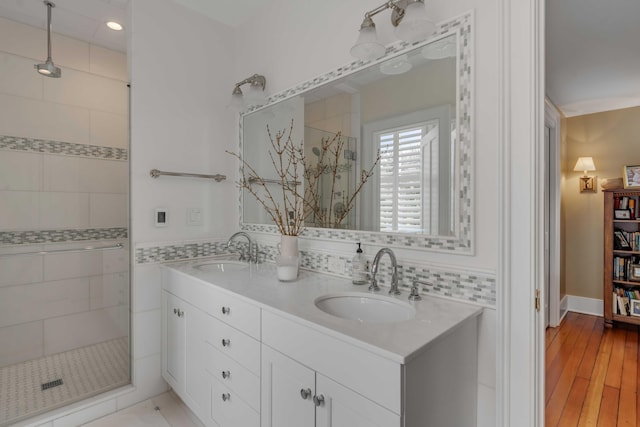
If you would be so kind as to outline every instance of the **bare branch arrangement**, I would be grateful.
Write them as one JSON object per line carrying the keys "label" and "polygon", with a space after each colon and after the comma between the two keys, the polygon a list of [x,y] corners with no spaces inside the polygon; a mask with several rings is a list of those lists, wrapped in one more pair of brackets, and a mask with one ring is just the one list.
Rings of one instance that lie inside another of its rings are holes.
{"label": "bare branch arrangement", "polygon": [[291,137],[293,129],[293,119],[289,129],[276,132],[274,139],[268,126],[267,131],[271,145],[269,156],[273,165],[277,178],[280,194],[272,192],[273,187],[249,164],[237,153],[226,151],[239,159],[243,166],[241,179],[237,184],[240,189],[246,189],[262,205],[277,227],[282,235],[297,236],[304,230],[303,200],[299,195],[296,187],[301,184],[301,179],[303,175],[304,162],[303,145],[294,143]]}
{"label": "bare branch arrangement", "polygon": [[[242,163],[242,177],[237,184],[239,188],[247,190],[265,210],[283,235],[296,236],[301,234],[304,229],[304,220],[314,214],[316,226],[338,228],[355,205],[356,197],[367,181],[373,174],[380,159],[379,151],[373,166],[366,170],[362,170],[359,181],[354,190],[345,200],[343,208],[334,212],[334,195],[337,190],[337,177],[339,170],[339,160],[344,157],[345,143],[340,131],[333,137],[322,138],[318,162],[312,162],[305,159],[303,143],[297,144],[291,139],[294,123],[293,118],[289,129],[280,131],[273,137],[268,125],[266,130],[272,147],[268,152],[275,171],[276,179],[280,193],[274,191],[273,180],[261,177],[254,168],[237,153],[227,151]],[[328,208],[323,207],[321,190],[318,184],[324,175],[330,175],[331,183]],[[301,190],[303,178],[305,186]]]}
{"label": "bare branch arrangement", "polygon": [[[379,151],[376,159],[370,168],[361,171],[360,179],[352,193],[346,197],[344,204],[340,209],[334,209],[334,196],[337,192],[337,181],[340,164],[340,159],[344,158],[345,146],[345,141],[340,131],[332,137],[322,138],[317,162],[304,160],[304,175],[305,179],[304,198],[306,211],[305,218],[313,216],[318,227],[339,228],[344,220],[355,206],[356,198],[366,182],[373,175],[380,158]],[[320,185],[323,175],[329,175],[330,183],[328,194],[329,206],[323,206],[322,199],[322,191]]]}

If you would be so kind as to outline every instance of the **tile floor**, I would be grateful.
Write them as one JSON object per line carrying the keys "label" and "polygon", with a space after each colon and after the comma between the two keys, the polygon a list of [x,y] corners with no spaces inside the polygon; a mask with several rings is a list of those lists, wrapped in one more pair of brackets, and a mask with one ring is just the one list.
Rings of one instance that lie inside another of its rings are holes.
{"label": "tile floor", "polygon": [[[9,425],[19,420],[57,408],[88,397],[93,396],[129,383],[129,339],[124,337],[84,347],[0,368],[0,425]],[[62,379],[62,384],[43,390],[42,384]]]}
{"label": "tile floor", "polygon": [[196,418],[193,414],[175,394],[168,392],[118,412],[94,421],[84,425],[84,427],[205,427]]}

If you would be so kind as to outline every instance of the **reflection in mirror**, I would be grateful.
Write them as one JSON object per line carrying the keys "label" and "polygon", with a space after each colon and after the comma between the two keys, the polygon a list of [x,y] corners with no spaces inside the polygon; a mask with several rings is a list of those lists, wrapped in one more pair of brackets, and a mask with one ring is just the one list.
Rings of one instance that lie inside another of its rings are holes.
{"label": "reflection in mirror", "polygon": [[[318,195],[316,205],[305,207],[305,235],[324,237],[322,229],[358,230],[361,241],[387,241],[393,243],[401,236],[423,236],[421,240],[409,240],[408,246],[416,245],[426,249],[471,251],[472,203],[471,173],[472,161],[470,59],[470,19],[468,15],[441,26],[439,35],[429,42],[390,49],[386,59],[363,67],[355,63],[350,66],[357,71],[349,73],[348,66],[275,97],[269,105],[244,114],[241,121],[241,146],[243,158],[258,170],[262,177],[269,179],[273,169],[268,153],[267,128],[281,130],[293,125],[292,139],[304,147],[305,166],[316,169],[321,164],[323,142],[339,139],[343,147],[338,159],[312,185]],[[247,230],[266,231],[261,225],[271,223],[255,200],[243,193],[242,200],[242,227]],[[362,172],[370,169],[373,164],[373,173],[361,189],[353,204],[347,203],[360,185]],[[311,186],[306,178],[302,186]],[[352,240],[353,235],[339,235]]]}

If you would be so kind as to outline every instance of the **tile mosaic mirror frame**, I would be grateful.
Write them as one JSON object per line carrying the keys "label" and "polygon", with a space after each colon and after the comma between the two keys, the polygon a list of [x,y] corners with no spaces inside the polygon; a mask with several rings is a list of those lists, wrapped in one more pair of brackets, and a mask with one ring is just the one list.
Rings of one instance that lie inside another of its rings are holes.
{"label": "tile mosaic mirror frame", "polygon": [[[456,232],[451,236],[420,235],[416,234],[380,232],[307,227],[301,237],[322,240],[334,240],[438,252],[474,255],[474,249],[474,99],[473,24],[473,11],[446,21],[439,24],[432,38],[423,42],[411,44],[399,42],[387,47],[386,55],[374,61],[355,61],[270,97],[264,106],[250,107],[247,112],[240,115],[239,126],[239,153],[243,153],[243,116],[295,97],[344,77],[415,49],[419,49],[433,41],[452,35],[456,35],[457,59],[456,69],[457,91],[456,95],[457,167],[455,175],[456,211]],[[240,191],[239,203],[240,219],[240,228],[245,231],[278,234],[276,225],[245,223],[243,219],[243,197]]]}

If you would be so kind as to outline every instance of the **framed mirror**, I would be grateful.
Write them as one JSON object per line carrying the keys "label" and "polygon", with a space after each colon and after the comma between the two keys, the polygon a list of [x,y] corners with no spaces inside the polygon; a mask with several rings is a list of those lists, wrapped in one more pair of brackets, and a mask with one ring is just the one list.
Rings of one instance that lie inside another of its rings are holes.
{"label": "framed mirror", "polygon": [[[266,105],[251,109],[240,117],[240,154],[264,179],[274,179],[274,167],[269,152],[271,135],[279,131],[290,132],[291,139],[303,147],[306,170],[322,170],[314,180],[298,179],[294,186],[312,189],[314,203],[305,210],[304,237],[349,241],[443,252],[473,254],[473,101],[472,14],[468,13],[440,25],[430,40],[410,45],[400,42],[389,47],[384,57],[370,62],[357,61],[273,96]],[[241,229],[249,231],[278,233],[271,219],[253,197],[244,189],[240,197]],[[339,141],[340,150],[335,156],[326,156],[329,143]],[[363,171],[371,171],[370,175],[363,184]]]}

